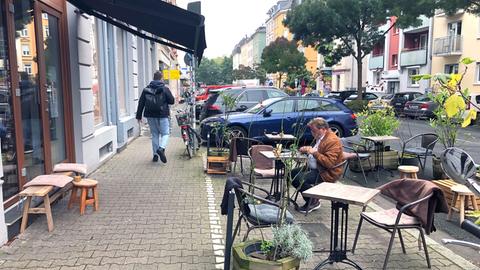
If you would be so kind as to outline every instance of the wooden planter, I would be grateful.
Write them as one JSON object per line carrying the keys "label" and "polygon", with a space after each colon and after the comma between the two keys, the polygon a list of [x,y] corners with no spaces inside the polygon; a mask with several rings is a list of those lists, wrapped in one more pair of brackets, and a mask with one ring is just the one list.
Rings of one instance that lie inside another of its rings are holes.
{"label": "wooden planter", "polygon": [[[398,151],[394,150],[389,150],[391,151],[387,151],[383,152],[383,165],[385,169],[389,169],[394,170],[398,168],[399,160],[398,155]],[[355,159],[351,161],[349,165],[349,169],[355,172],[361,172],[360,163]],[[368,160],[361,160],[364,171],[369,171],[372,169],[370,169]],[[370,162],[373,168],[376,166],[375,161],[375,153],[371,152]]]}
{"label": "wooden planter", "polygon": [[208,150],[207,157],[207,173],[210,174],[226,174],[228,170],[229,172],[230,167],[229,154],[228,150],[227,150],[220,148],[211,148]]}
{"label": "wooden planter", "polygon": [[261,240],[249,240],[251,241],[242,242],[237,244],[233,246],[233,269],[236,270],[275,270],[284,270],[299,269],[300,265],[300,260],[292,257],[283,258],[276,261],[269,261],[251,257],[250,254],[254,253],[260,250]]}

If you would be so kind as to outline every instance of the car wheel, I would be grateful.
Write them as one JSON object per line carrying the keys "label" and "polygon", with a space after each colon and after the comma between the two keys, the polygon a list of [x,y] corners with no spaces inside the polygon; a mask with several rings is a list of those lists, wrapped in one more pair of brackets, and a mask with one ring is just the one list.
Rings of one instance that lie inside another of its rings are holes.
{"label": "car wheel", "polygon": [[337,137],[343,137],[343,129],[339,126],[335,124],[330,124],[329,126],[333,133],[337,135]]}
{"label": "car wheel", "polygon": [[237,126],[233,126],[229,128],[228,135],[228,139],[230,140],[234,138],[234,137],[238,137],[245,138],[249,136],[247,136],[247,132],[244,128]]}

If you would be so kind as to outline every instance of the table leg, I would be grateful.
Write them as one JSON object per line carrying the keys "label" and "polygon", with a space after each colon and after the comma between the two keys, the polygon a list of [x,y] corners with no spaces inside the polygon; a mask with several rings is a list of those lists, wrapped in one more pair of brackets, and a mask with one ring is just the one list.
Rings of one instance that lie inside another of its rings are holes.
{"label": "table leg", "polygon": [[330,253],[328,258],[317,265],[314,269],[320,269],[325,266],[329,264],[338,263],[343,263],[351,266],[359,270],[363,269],[351,260],[347,258],[347,248],[348,214],[348,204],[340,202],[336,202],[332,201],[331,220],[330,248]]}

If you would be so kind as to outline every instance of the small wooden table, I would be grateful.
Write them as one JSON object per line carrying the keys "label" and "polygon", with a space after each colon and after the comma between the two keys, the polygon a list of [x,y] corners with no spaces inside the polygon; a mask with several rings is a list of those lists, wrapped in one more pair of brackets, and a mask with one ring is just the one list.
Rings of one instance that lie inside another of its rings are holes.
{"label": "small wooden table", "polygon": [[[360,138],[373,142],[373,143],[375,147],[375,169],[377,172],[377,180],[378,182],[379,174],[380,170],[387,170],[384,168],[383,161],[383,156],[384,146],[385,142],[389,141],[400,140],[400,138],[393,136],[363,136]],[[392,176],[393,176],[393,172],[389,171],[391,175]]]}
{"label": "small wooden table", "polygon": [[273,181],[274,185],[274,191],[272,195],[276,201],[280,200],[281,194],[280,189],[280,185],[282,178],[284,174],[284,165],[283,161],[292,158],[298,161],[306,160],[307,156],[298,152],[294,156],[293,152],[289,151],[282,152],[277,158],[273,151],[260,151],[260,154],[269,159],[274,160],[275,164],[275,173]]}
{"label": "small wooden table", "polygon": [[331,225],[330,242],[329,257],[317,265],[314,269],[320,269],[326,265],[340,262],[352,266],[357,269],[361,269],[361,267],[351,260],[347,258],[347,241],[348,219],[348,212],[349,204],[365,207],[380,191],[380,190],[335,183],[324,182],[303,192],[303,196],[319,199],[330,200],[331,202]]}
{"label": "small wooden table", "polygon": [[[90,179],[82,179],[79,181],[72,181],[73,185],[70,199],[68,203],[68,209],[72,208],[72,204],[78,201],[80,202],[80,214],[84,216],[86,205],[93,205],[96,212],[99,206],[97,186],[98,185],[98,181]],[[78,190],[82,191],[79,198],[78,195]],[[89,196],[89,190],[92,190],[92,196]]]}

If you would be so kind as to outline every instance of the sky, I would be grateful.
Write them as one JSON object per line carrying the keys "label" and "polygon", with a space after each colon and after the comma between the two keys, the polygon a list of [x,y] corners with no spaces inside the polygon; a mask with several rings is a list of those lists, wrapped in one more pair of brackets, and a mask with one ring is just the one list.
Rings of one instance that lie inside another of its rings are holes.
{"label": "sky", "polygon": [[[252,35],[257,28],[265,24],[267,17],[267,11],[279,0],[201,0],[201,11],[203,16],[205,16],[205,27],[207,48],[204,53],[205,58],[213,58],[223,56],[230,56],[235,46],[243,37]],[[189,2],[194,2],[191,0],[177,0],[177,5],[182,8],[186,9]]]}

